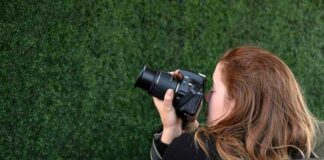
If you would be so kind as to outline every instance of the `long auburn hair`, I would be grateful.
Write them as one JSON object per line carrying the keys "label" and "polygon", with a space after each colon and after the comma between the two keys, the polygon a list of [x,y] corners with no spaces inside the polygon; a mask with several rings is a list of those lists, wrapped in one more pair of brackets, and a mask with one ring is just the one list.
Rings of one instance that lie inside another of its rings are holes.
{"label": "long auburn hair", "polygon": [[[314,147],[315,125],[315,119],[307,108],[301,89],[289,67],[281,60],[273,54],[263,49],[251,46],[243,46],[226,52],[220,60],[221,68],[222,80],[226,87],[227,91],[227,97],[234,100],[235,105],[231,113],[215,125],[211,126],[207,125],[198,129],[195,135],[195,140],[205,153],[211,158],[210,154],[215,148],[223,159],[256,159],[260,160],[269,159],[290,159],[291,150],[297,151],[306,158],[309,157]],[[211,140],[213,145],[212,148],[208,145]]]}

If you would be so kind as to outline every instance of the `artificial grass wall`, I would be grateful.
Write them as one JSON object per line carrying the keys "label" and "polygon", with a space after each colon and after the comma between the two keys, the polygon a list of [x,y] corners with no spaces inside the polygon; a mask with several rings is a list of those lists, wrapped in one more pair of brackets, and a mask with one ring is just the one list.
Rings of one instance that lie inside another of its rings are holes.
{"label": "artificial grass wall", "polygon": [[290,0],[270,1],[244,0],[204,1],[193,0],[187,1],[146,1],[142,0],[130,1],[113,1],[109,0],[83,1],[70,0],[62,1],[1,1],[0,53],[0,159],[149,159],[149,149],[154,128],[159,125],[159,119],[151,98],[142,90],[133,88],[135,78],[144,64],[156,69],[168,71],[178,68],[185,68],[206,74],[210,80],[218,57],[228,49],[245,44],[255,45],[268,49],[283,59],[292,69],[304,90],[310,110],[319,118],[324,118],[324,93],[324,55],[324,5],[322,0],[299,1]]}

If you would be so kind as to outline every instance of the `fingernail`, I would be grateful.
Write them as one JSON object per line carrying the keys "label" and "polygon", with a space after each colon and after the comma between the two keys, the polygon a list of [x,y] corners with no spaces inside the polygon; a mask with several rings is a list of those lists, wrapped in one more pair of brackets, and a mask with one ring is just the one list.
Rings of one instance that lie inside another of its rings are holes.
{"label": "fingernail", "polygon": [[167,90],[168,94],[173,94],[174,93],[173,89],[169,89]]}

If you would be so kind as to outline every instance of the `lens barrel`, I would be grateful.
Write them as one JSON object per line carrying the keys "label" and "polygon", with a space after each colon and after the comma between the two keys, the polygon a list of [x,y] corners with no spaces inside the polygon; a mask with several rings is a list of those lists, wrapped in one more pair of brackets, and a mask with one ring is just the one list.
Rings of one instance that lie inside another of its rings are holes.
{"label": "lens barrel", "polygon": [[135,84],[135,87],[139,87],[145,90],[149,91],[151,86],[154,81],[154,79],[157,75],[158,74],[157,72],[150,69],[145,66],[144,67],[139,74]]}
{"label": "lens barrel", "polygon": [[145,66],[144,67],[141,71],[136,81],[135,86],[135,87],[139,87],[143,89],[148,91],[149,94],[162,100],[164,99],[164,96],[167,90],[167,89],[171,89],[175,90],[178,84],[178,80],[173,78],[171,74],[160,71],[156,71],[152,70]]}

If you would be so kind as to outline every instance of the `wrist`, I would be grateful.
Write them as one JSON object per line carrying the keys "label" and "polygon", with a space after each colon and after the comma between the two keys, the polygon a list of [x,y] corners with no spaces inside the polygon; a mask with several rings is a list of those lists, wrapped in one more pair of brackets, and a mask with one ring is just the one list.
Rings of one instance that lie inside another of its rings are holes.
{"label": "wrist", "polygon": [[175,138],[181,135],[182,133],[182,129],[180,128],[164,128],[162,134],[161,138],[161,142],[162,142],[166,144],[170,144],[174,139]]}

